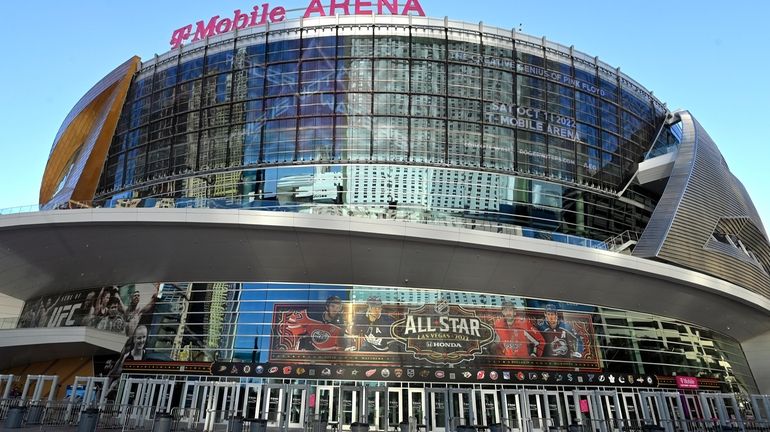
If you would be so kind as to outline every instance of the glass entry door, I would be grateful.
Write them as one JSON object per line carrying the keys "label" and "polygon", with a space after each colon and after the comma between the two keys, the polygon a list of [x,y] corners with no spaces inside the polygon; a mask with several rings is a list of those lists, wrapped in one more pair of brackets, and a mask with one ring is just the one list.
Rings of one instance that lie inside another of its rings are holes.
{"label": "glass entry door", "polygon": [[697,395],[691,394],[682,394],[681,397],[683,397],[685,414],[689,424],[693,424],[693,419],[701,419],[705,418],[701,406],[701,401],[699,400]]}
{"label": "glass entry door", "polygon": [[[389,404],[388,400],[389,392],[387,387],[382,387],[370,386],[364,388],[366,401],[364,408],[365,413],[364,417],[364,421],[370,425],[370,431],[374,431],[385,432],[389,431],[389,419],[388,410]],[[396,425],[399,423],[392,423]]]}
{"label": "glass entry door", "polygon": [[263,405],[261,414],[261,418],[267,420],[267,426],[271,428],[283,428],[283,422],[285,421],[284,414],[285,399],[286,393],[285,386],[281,384],[268,384],[264,386],[264,394]]}
{"label": "glass entry door", "polygon": [[701,405],[706,419],[717,419],[722,427],[735,427],[744,424],[737,400],[733,394],[709,393],[700,393]]}
{"label": "glass entry door", "polygon": [[477,420],[474,414],[475,410],[473,404],[473,392],[469,389],[449,389],[450,404],[449,411],[450,425],[453,431],[460,425],[475,425]]}
{"label": "glass entry door", "polygon": [[640,430],[642,426],[642,419],[641,414],[642,410],[639,401],[638,395],[634,393],[622,393],[618,395],[623,418],[624,419],[618,422],[622,424],[622,430]]}
{"label": "glass entry door", "polygon": [[687,431],[687,424],[682,401],[678,392],[654,392],[647,391],[639,393],[642,406],[642,417],[644,422],[648,424],[656,424],[664,428],[666,432]]}
{"label": "glass entry door", "polygon": [[342,430],[350,430],[350,425],[355,422],[360,422],[364,421],[363,410],[364,406],[363,387],[355,386],[340,386],[339,409],[339,420]]}
{"label": "glass entry door", "polygon": [[448,390],[444,389],[428,389],[428,403],[426,407],[427,411],[427,429],[431,431],[440,432],[446,432],[450,419],[449,410]]}
{"label": "glass entry door", "polygon": [[603,432],[608,432],[617,428],[622,430],[622,426],[618,422],[622,417],[619,398],[616,392],[612,391],[599,391],[573,390],[574,404],[578,408],[580,424],[588,427],[592,430]]}
{"label": "glass entry door", "polygon": [[215,382],[200,381],[184,383],[182,409],[189,408],[190,414],[189,423],[202,423],[204,430],[212,430],[218,425],[225,424],[230,417],[237,414],[241,405],[239,404],[241,387],[238,382]]}
{"label": "glass entry door", "polygon": [[338,413],[339,387],[335,386],[317,386],[315,392],[315,399],[311,402],[310,408],[318,421],[333,425],[338,423]]}
{"label": "glass entry door", "polygon": [[404,403],[402,388],[388,388],[388,421],[389,425],[394,426],[398,425],[402,422],[407,421],[407,419],[404,415],[404,411],[401,408],[405,406]]}
{"label": "glass entry door", "polygon": [[427,416],[427,430],[439,432],[454,432],[459,425],[475,425],[472,393],[470,389],[455,389],[437,388],[435,389],[426,389],[428,395]]}
{"label": "glass entry door", "polygon": [[570,420],[566,415],[568,410],[564,408],[566,400],[561,399],[559,392],[540,390],[523,390],[524,399],[523,414],[526,424],[525,429],[535,432],[547,432],[549,427],[564,427],[569,424]]}
{"label": "glass entry door", "polygon": [[427,407],[426,402],[426,394],[424,389],[420,388],[406,388],[407,394],[406,417],[403,421],[409,421],[410,418],[414,418],[417,425],[427,425],[427,413],[425,409]]}
{"label": "glass entry door", "polygon": [[261,384],[254,384],[252,383],[244,385],[242,392],[242,407],[241,414],[246,418],[259,418],[262,388]]}
{"label": "glass entry door", "polygon": [[477,390],[476,393],[475,403],[476,407],[475,411],[478,425],[489,427],[493,424],[501,423],[500,406],[498,398],[498,392],[494,390]]}
{"label": "glass entry door", "polygon": [[304,429],[309,388],[305,385],[264,384],[261,418],[266,419],[268,427],[282,430],[297,429]]}
{"label": "glass entry door", "polygon": [[287,388],[287,396],[286,415],[287,421],[284,426],[289,429],[304,429],[307,401],[308,390],[307,386],[301,385],[289,385]]}
{"label": "glass entry door", "polygon": [[[141,426],[145,421],[150,421],[154,412],[159,411],[164,411],[169,412],[171,409],[171,404],[174,388],[174,382],[170,380],[150,379],[129,378],[123,381],[122,386],[123,391],[120,403],[123,407],[127,407],[131,405],[132,409],[123,408],[120,413],[121,421],[125,421],[129,418]],[[82,399],[91,403],[95,403],[99,400],[88,400],[91,395],[87,395]],[[102,387],[106,390],[106,386]],[[73,390],[73,398],[75,393]]]}
{"label": "glass entry door", "polygon": [[770,395],[751,395],[751,404],[754,417],[754,420],[758,422],[759,425],[765,426],[770,424]]}
{"label": "glass entry door", "polygon": [[[121,401],[121,405],[132,405],[136,407],[153,407],[158,411],[165,411],[169,413],[174,389],[174,382],[170,380],[129,378],[122,383],[123,387],[123,391]],[[99,402],[93,399],[88,399],[89,395],[82,399],[91,403]]]}
{"label": "glass entry door", "polygon": [[502,422],[510,432],[524,432],[526,424],[526,401],[525,403],[526,396],[522,390],[501,390],[501,398],[503,410],[503,415]]}

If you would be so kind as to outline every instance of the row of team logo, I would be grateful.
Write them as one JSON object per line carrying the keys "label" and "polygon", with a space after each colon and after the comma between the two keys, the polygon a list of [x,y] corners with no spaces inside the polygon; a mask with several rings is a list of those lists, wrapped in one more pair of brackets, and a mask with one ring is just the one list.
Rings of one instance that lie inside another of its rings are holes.
{"label": "row of team logo", "polygon": [[218,363],[214,368],[214,374],[235,376],[254,375],[310,377],[323,378],[383,379],[399,379],[403,378],[428,380],[435,379],[441,380],[445,379],[469,381],[503,381],[549,383],[578,384],[613,385],[657,386],[656,379],[652,376],[644,376],[628,374],[606,373],[575,373],[553,372],[476,370],[454,371],[446,372],[440,369],[386,368],[372,368],[316,367],[292,366],[288,365],[280,366],[270,366],[235,363]]}

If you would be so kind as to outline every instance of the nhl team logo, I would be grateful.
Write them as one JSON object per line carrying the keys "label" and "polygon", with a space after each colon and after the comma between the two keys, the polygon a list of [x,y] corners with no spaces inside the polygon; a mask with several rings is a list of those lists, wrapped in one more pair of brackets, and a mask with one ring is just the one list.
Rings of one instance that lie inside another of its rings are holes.
{"label": "nhl team logo", "polygon": [[329,332],[324,330],[316,330],[311,333],[311,337],[314,343],[319,344],[325,343],[329,340],[331,336]]}
{"label": "nhl team logo", "polygon": [[563,338],[555,338],[551,343],[551,350],[555,356],[563,356],[567,355],[568,351],[568,346],[566,340]]}
{"label": "nhl team logo", "polygon": [[451,305],[445,300],[441,300],[435,304],[427,304],[415,309],[411,309],[399,320],[393,323],[391,327],[391,333],[394,338],[404,345],[404,351],[412,353],[415,358],[437,364],[454,365],[474,359],[477,354],[481,353],[482,349],[494,340],[494,330],[473,312],[457,305]]}

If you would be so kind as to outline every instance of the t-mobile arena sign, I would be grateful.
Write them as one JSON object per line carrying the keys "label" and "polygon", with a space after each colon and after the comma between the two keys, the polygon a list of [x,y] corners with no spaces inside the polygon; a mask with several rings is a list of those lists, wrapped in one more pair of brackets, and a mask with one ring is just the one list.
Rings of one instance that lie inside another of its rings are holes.
{"label": "t-mobile arena sign", "polygon": [[[221,17],[217,15],[207,20],[202,20],[194,24],[189,24],[174,31],[170,41],[171,48],[177,48],[190,39],[194,42],[213,36],[229,32],[267,24],[280,22],[286,20],[286,9],[281,6],[271,7],[268,2],[261,5],[256,5],[250,10],[243,11],[236,9],[231,17]],[[384,15],[409,15],[426,16],[418,0],[330,0],[328,6],[323,5],[320,0],[312,0],[303,14],[303,18],[319,17],[341,15]]]}

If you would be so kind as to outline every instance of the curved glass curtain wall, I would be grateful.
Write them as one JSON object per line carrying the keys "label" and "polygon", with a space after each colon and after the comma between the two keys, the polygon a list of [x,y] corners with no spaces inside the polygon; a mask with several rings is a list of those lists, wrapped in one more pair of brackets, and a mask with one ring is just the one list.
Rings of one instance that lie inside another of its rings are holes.
{"label": "curved glass curtain wall", "polygon": [[[187,306],[187,315],[207,329],[207,311],[213,310],[212,302],[218,304],[217,310],[221,310],[222,338],[217,341],[217,335],[203,335],[202,346],[213,342],[217,347],[202,348],[197,354],[201,360],[230,359],[237,361],[268,361],[275,305],[307,302],[322,305],[331,294],[338,296],[346,303],[363,306],[372,295],[380,297],[385,305],[399,304],[406,307],[438,302],[443,300],[472,309],[485,309],[498,313],[504,299],[522,305],[534,316],[542,318],[544,308],[550,303],[560,304],[560,313],[569,310],[590,315],[594,332],[594,341],[598,349],[602,369],[606,372],[670,375],[681,374],[692,376],[717,377],[726,382],[751,391],[755,386],[748,363],[738,341],[707,329],[660,316],[602,307],[470,292],[394,287],[300,284],[236,283],[224,284],[211,283],[207,284],[171,284],[165,290],[182,290],[190,300]],[[165,344],[171,340],[165,335],[151,332],[148,348],[157,359],[171,359],[176,348]],[[227,285],[227,294],[214,301],[210,298]],[[163,314],[156,309],[154,323],[164,319]],[[188,334],[188,342],[201,335]],[[178,307],[173,299],[166,304],[171,307]]]}
{"label": "curved glass curtain wall", "polygon": [[651,212],[625,202],[610,199],[564,184],[529,178],[489,172],[405,165],[347,164],[263,168],[190,177],[162,184],[182,193],[172,198],[166,198],[169,194],[161,188],[149,187],[127,199],[121,194],[100,204],[109,207],[197,207],[245,209],[405,220],[420,223],[445,225],[545,239],[589,247],[604,248],[603,240],[623,231],[641,231]]}
{"label": "curved glass curtain wall", "polygon": [[[228,175],[248,194],[269,171],[243,169],[270,165],[323,164],[392,164],[458,168],[468,171],[467,178],[506,174],[554,183],[546,189],[563,189],[562,200],[575,203],[569,210],[581,220],[591,206],[607,210],[597,213],[596,233],[582,233],[584,222],[562,219],[555,230],[602,240],[628,229],[642,231],[654,203],[646,197],[631,195],[640,205],[629,211],[607,192],[621,190],[652,143],[666,111],[651,95],[611,69],[580,53],[568,54],[553,44],[541,45],[523,34],[514,39],[444,27],[393,27],[365,25],[296,29],[251,35],[199,47],[147,66],[135,77],[108,156],[96,198],[195,197],[194,178]],[[355,166],[321,168],[316,171],[356,170]],[[540,211],[536,204],[526,211],[529,218]],[[460,206],[455,211],[471,210]]]}
{"label": "curved glass curtain wall", "polygon": [[[275,361],[276,343],[286,330],[283,326],[285,310],[307,310],[309,317],[321,311],[329,298],[335,296],[341,301],[344,311],[339,324],[345,331],[346,338],[356,336],[354,324],[366,311],[368,301],[374,296],[381,301],[383,314],[398,318],[398,311],[414,310],[424,305],[436,305],[442,302],[463,307],[490,323],[500,315],[503,302],[515,303],[537,329],[543,324],[546,307],[556,304],[560,319],[572,324],[581,336],[583,352],[582,358],[567,356],[576,362],[586,361],[604,372],[631,374],[685,375],[720,379],[732,391],[756,392],[754,381],[740,344],[733,339],[708,329],[661,316],[590,305],[474,292],[375,286],[278,283],[245,283],[227,282],[193,283],[163,283],[161,294],[151,310],[138,321],[148,329],[145,360],[167,360],[262,362]],[[335,360],[325,359],[324,352],[307,348],[303,358],[301,352],[292,362],[307,362],[310,354],[316,364],[336,364]],[[506,368],[555,367],[559,364],[540,365],[526,354],[518,366],[510,365]],[[425,362],[403,355],[397,359],[405,366],[425,366]],[[107,288],[122,292],[137,292],[143,284]],[[27,302],[31,311],[40,310],[39,305],[52,300],[45,298]],[[18,326],[40,326],[43,321],[24,318]],[[99,288],[73,293],[73,298],[84,298],[87,292],[99,293]],[[501,354],[484,350],[479,355],[479,360]],[[570,370],[592,366],[568,361]],[[546,360],[550,354],[547,349],[539,355]],[[143,290],[143,301],[147,301],[149,292]],[[84,325],[99,326],[98,321],[91,321]],[[73,325],[60,318],[59,325]],[[73,319],[76,326],[79,316],[76,312]],[[389,328],[383,327],[384,335],[390,334]],[[362,365],[366,365],[366,358],[358,358]],[[457,367],[469,367],[466,362]],[[122,327],[112,331],[123,332]],[[367,351],[360,347],[356,351]]]}

